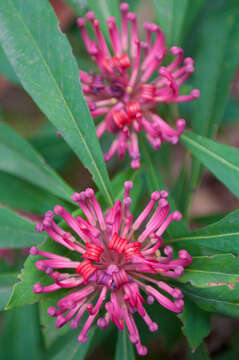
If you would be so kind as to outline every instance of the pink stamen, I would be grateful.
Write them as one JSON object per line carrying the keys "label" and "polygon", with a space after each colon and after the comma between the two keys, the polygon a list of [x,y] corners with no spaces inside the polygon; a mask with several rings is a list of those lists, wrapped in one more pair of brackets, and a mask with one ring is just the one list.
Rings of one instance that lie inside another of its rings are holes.
{"label": "pink stamen", "polygon": [[135,58],[137,55],[137,47],[138,35],[138,31],[137,18],[135,13],[131,12],[129,12],[127,16],[128,20],[129,21],[130,21],[132,25],[131,26],[131,54],[132,58]]}
{"label": "pink stamen", "polygon": [[117,27],[115,18],[113,17],[111,17],[107,19],[109,32],[111,40],[113,47],[114,53],[115,53],[117,57],[120,57],[122,55],[122,51],[120,35]]}
{"label": "pink stamen", "polygon": [[120,6],[120,8],[122,16],[122,26],[121,39],[123,51],[127,51],[128,47],[128,18],[127,14],[128,14],[129,5],[126,3],[121,3]]}

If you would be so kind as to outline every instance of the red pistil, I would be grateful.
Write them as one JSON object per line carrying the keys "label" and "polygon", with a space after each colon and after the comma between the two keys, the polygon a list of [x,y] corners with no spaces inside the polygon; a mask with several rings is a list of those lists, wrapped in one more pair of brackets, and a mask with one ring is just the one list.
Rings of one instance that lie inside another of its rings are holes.
{"label": "red pistil", "polygon": [[111,58],[115,60],[112,61],[115,63],[116,66],[122,67],[120,68],[125,69],[131,66],[130,60],[128,54],[124,53],[121,57],[117,58],[115,57]]}
{"label": "red pistil", "polygon": [[142,257],[141,250],[140,252],[141,247],[141,243],[139,242],[132,242],[134,243],[127,244],[126,249],[125,247],[124,253],[126,260],[127,261],[134,255]]}
{"label": "red pistil", "polygon": [[84,260],[76,269],[76,273],[81,274],[83,277],[86,284],[88,282],[88,278],[96,271],[97,267],[93,265],[91,261],[89,260]]}
{"label": "red pistil", "polygon": [[129,118],[135,118],[137,116],[142,115],[140,105],[138,101],[134,101],[136,102],[128,103],[126,105],[127,111],[129,116],[131,117]]}
{"label": "red pistil", "polygon": [[119,71],[124,70],[131,66],[130,60],[128,54],[124,53],[121,57],[118,57],[114,56],[109,59],[104,58],[103,61],[103,63],[107,71],[108,71],[111,73],[118,70]]}
{"label": "red pistil", "polygon": [[112,111],[112,114],[114,121],[116,124],[120,129],[127,125],[131,124],[132,119],[138,118],[137,119],[141,118],[142,114],[139,102],[138,101],[134,101],[136,102],[126,103],[126,112],[124,108],[122,108],[117,111]]}
{"label": "red pistil", "polygon": [[131,122],[131,120],[127,112],[122,108],[120,110],[116,111],[112,111],[112,115],[114,120],[116,124],[119,128],[123,128],[125,126],[123,125],[130,124]]}
{"label": "red pistil", "polygon": [[100,261],[100,256],[103,251],[104,250],[100,247],[92,243],[88,243],[90,242],[86,243],[86,250],[82,257],[84,257],[91,260],[98,262]]}
{"label": "red pistil", "polygon": [[140,85],[141,91],[139,96],[144,99],[147,100],[152,100],[154,98],[156,90],[156,87],[154,85],[150,84],[142,84],[141,87]]}
{"label": "red pistil", "polygon": [[128,239],[124,239],[120,237],[117,233],[114,233],[114,234],[108,246],[109,249],[111,250],[115,250],[119,255],[125,251],[127,244],[129,240]]}

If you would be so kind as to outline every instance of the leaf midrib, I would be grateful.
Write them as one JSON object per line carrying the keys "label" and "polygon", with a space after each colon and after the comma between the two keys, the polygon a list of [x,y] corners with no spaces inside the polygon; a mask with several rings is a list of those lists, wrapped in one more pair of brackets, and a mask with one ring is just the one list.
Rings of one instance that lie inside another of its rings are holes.
{"label": "leaf midrib", "polygon": [[199,236],[201,235],[196,236],[192,236],[184,237],[173,239],[169,241],[171,243],[181,241],[199,240],[200,239],[205,240],[213,238],[217,238],[233,236],[238,236],[239,234],[239,232],[235,232],[233,233],[219,234],[213,235],[209,235]]}
{"label": "leaf midrib", "polygon": [[17,9],[12,1],[13,0],[10,0],[12,4],[16,11],[15,14],[18,18],[26,32],[29,36],[33,45],[38,53],[40,58],[42,59],[42,62],[46,69],[49,74],[49,75],[52,80],[53,84],[55,84],[56,89],[59,94],[60,98],[62,98],[63,102],[64,103],[68,113],[74,124],[76,129],[89,156],[96,171],[102,185],[104,189],[106,195],[111,206],[113,205],[113,201],[109,192],[108,191],[107,187],[106,187],[100,172],[96,164],[93,156],[78,126],[74,116],[70,108],[70,107],[64,97],[55,78],[52,73],[50,68],[45,60],[45,59],[32,34],[28,27],[25,23],[20,13]]}
{"label": "leaf midrib", "polygon": [[[189,272],[198,272],[202,273],[215,274],[227,276],[234,276],[238,277],[239,276],[239,272],[238,274],[233,273],[229,273],[219,272],[207,270],[202,270],[194,269],[186,268],[184,271],[184,273]],[[189,279],[192,280],[194,279]]]}
{"label": "leaf midrib", "polygon": [[203,301],[216,302],[224,304],[228,304],[233,306],[237,306],[238,308],[239,304],[238,302],[231,302],[223,300],[213,298],[205,297],[199,295],[194,293],[191,293],[191,292],[184,289],[183,290],[184,293],[190,295],[188,296],[194,297],[200,299],[204,300]]}
{"label": "leaf midrib", "polygon": [[186,135],[182,133],[181,138],[187,141],[193,145],[198,148],[203,152],[208,154],[212,157],[220,162],[225,164],[226,165],[230,168],[239,172],[239,167],[229,162],[221,157],[217,155],[200,144],[196,142]]}

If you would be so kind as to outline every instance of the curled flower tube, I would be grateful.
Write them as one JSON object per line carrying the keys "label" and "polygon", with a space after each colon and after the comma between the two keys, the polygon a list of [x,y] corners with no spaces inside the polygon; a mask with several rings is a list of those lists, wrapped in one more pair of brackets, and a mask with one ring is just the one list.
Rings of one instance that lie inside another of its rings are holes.
{"label": "curled flower tube", "polygon": [[[60,327],[69,322],[72,328],[78,328],[84,314],[88,312],[88,317],[78,337],[79,342],[86,342],[88,332],[94,322],[102,329],[106,329],[112,321],[120,331],[127,327],[130,341],[136,346],[138,354],[146,356],[147,348],[141,344],[139,332],[133,314],[138,313],[151,332],[157,331],[158,326],[150,317],[146,309],[146,304],[152,304],[155,300],[164,307],[172,312],[179,313],[184,309],[183,295],[180,289],[170,286],[166,279],[182,277],[185,267],[191,264],[192,259],[186,250],[180,250],[177,259],[173,259],[173,250],[171,246],[165,246],[161,252],[163,234],[170,224],[181,219],[181,214],[177,211],[170,212],[166,191],[156,191],[152,193],[149,202],[135,220],[130,210],[131,199],[130,194],[133,184],[129,181],[124,183],[124,194],[123,201],[117,200],[112,208],[103,213],[100,205],[96,198],[93,190],[89,188],[82,192],[73,194],[73,199],[81,208],[83,216],[74,217],[69,212],[59,205],[55,206],[54,212],[50,211],[46,213],[42,222],[36,226],[36,231],[45,231],[51,239],[69,250],[75,257],[60,255],[32,247],[29,253],[40,256],[35,264],[38,269],[46,273],[51,280],[50,285],[44,286],[37,282],[33,289],[36,294],[54,292],[65,288],[66,294],[60,297],[55,307],[48,307],[48,314],[56,318],[56,326]],[[54,220],[54,213],[63,219],[69,227],[70,231],[63,230]]]}
{"label": "curled flower tube", "polygon": [[[131,168],[140,168],[140,154],[138,140],[138,133],[143,131],[154,149],[159,149],[163,141],[175,144],[184,130],[186,124],[184,119],[177,119],[175,128],[168,124],[157,112],[158,106],[163,103],[179,103],[194,100],[200,96],[199,89],[193,89],[189,95],[180,95],[180,87],[194,71],[194,60],[189,57],[184,58],[184,52],[182,48],[175,46],[171,47],[170,52],[174,59],[168,66],[161,66],[167,54],[164,35],[161,29],[155,24],[148,22],[144,23],[145,41],[139,41],[138,23],[136,14],[129,11],[129,4],[121,3],[120,8],[122,16],[122,24],[119,30],[114,17],[108,17],[107,22],[111,45],[111,50],[100,29],[100,22],[95,17],[94,12],[88,12],[84,18],[78,18],[77,23],[87,51],[98,68],[98,73],[79,71],[83,92],[93,118],[104,116],[97,127],[97,135],[100,139],[105,132],[112,133],[115,137],[108,151],[105,155],[105,161],[109,161],[117,153],[121,160],[128,153],[132,159]],[[96,38],[91,40],[87,33],[86,26],[87,22],[91,24]]]}

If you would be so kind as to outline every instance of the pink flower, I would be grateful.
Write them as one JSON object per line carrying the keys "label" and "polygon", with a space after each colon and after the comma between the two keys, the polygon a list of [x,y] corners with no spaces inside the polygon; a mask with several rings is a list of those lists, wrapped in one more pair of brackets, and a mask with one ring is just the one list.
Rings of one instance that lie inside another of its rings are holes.
{"label": "pink flower", "polygon": [[[176,129],[172,128],[157,112],[158,106],[163,103],[177,103],[190,101],[199,97],[200,93],[196,88],[188,95],[180,95],[180,85],[185,82],[194,70],[194,62],[192,58],[184,58],[183,49],[175,46],[170,49],[171,54],[176,58],[167,66],[163,67],[161,65],[167,53],[163,31],[157,25],[149,22],[144,23],[144,28],[146,35],[145,41],[139,41],[138,27],[136,13],[128,12],[129,4],[123,3],[119,6],[122,14],[122,22],[121,31],[118,29],[115,18],[111,17],[107,19],[109,32],[113,53],[109,49],[106,41],[100,29],[99,22],[95,17],[93,12],[88,12],[85,18],[78,18],[77,23],[87,50],[91,57],[96,63],[99,69],[99,73],[88,73],[84,71],[79,71],[85,97],[93,118],[104,115],[104,119],[97,125],[97,134],[99,138],[107,131],[116,135],[109,150],[105,155],[105,161],[109,161],[118,152],[119,159],[123,159],[127,151],[132,159],[131,166],[137,169],[140,165],[140,156],[137,133],[144,131],[148,140],[154,149],[159,149],[163,141],[176,144],[185,127],[185,119],[176,120]],[[95,40],[90,39],[86,30],[86,21],[91,22],[95,35]],[[129,23],[131,27],[131,32],[127,31]]]}
{"label": "pink flower", "polygon": [[[83,192],[73,194],[73,200],[78,203],[85,217],[78,216],[75,218],[62,207],[58,205],[54,208],[54,213],[62,217],[71,230],[66,232],[55,223],[53,211],[46,212],[43,222],[37,225],[36,231],[44,231],[55,241],[75,253],[74,259],[41,250],[34,247],[29,251],[33,255],[40,255],[44,259],[38,259],[35,264],[38,269],[45,272],[53,281],[50,285],[44,286],[38,283],[34,285],[34,293],[46,293],[64,289],[69,292],[59,300],[56,307],[49,307],[48,314],[56,318],[56,326],[60,327],[69,321],[72,328],[77,328],[84,313],[88,311],[89,315],[77,339],[81,342],[87,342],[87,334],[94,321],[98,318],[97,323],[101,329],[106,329],[111,320],[122,331],[126,325],[128,330],[130,341],[135,344],[139,355],[146,355],[147,349],[141,343],[138,329],[134,320],[134,313],[138,313],[148,326],[150,331],[157,331],[158,325],[152,321],[145,308],[145,303],[151,304],[156,300],[164,307],[176,313],[182,312],[184,304],[182,291],[172,287],[162,280],[162,277],[177,278],[183,275],[184,267],[191,264],[192,258],[185,250],[179,250],[178,259],[173,259],[173,251],[170,246],[166,246],[161,254],[159,250],[162,244],[162,235],[172,221],[178,221],[182,218],[178,210],[171,213],[166,191],[152,193],[150,201],[145,208],[135,220],[130,211],[131,199],[129,195],[133,184],[129,181],[124,184],[124,197],[123,202],[117,200],[112,208],[103,213],[92,189],[88,188]],[[170,295],[173,300],[162,294],[160,290]],[[100,309],[104,317],[98,317]]]}

